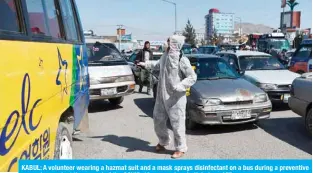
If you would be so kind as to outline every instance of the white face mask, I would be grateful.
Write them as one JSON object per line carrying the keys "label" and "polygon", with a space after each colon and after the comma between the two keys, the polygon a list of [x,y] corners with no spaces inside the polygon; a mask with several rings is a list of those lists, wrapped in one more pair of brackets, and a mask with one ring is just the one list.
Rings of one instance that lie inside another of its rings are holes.
{"label": "white face mask", "polygon": [[163,51],[166,52],[167,51],[169,46],[167,42],[163,44]]}

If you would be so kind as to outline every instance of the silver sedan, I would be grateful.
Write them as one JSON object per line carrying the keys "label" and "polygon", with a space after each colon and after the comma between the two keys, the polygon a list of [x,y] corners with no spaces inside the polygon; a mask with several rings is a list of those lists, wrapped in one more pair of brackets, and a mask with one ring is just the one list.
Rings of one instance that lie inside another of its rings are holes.
{"label": "silver sedan", "polygon": [[191,87],[188,99],[186,121],[186,125],[187,129],[191,129],[195,128],[197,124],[204,124],[213,125],[224,124],[222,125],[231,124],[239,124],[258,121],[256,120],[269,118],[272,106],[267,94],[265,92],[249,82],[245,80],[227,64],[227,62],[222,59],[212,55],[190,55],[189,58],[197,74],[198,79],[195,85]]}

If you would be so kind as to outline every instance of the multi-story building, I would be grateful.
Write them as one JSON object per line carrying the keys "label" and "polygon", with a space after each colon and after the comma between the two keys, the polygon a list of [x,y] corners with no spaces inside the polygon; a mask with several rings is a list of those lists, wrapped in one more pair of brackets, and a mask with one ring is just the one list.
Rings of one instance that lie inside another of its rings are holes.
{"label": "multi-story building", "polygon": [[234,19],[234,14],[232,13],[222,13],[217,9],[210,9],[209,12],[209,14],[205,16],[206,33],[205,36],[206,40],[207,40],[216,33],[219,35],[219,34],[224,35],[232,35],[234,31],[234,24],[235,26]]}

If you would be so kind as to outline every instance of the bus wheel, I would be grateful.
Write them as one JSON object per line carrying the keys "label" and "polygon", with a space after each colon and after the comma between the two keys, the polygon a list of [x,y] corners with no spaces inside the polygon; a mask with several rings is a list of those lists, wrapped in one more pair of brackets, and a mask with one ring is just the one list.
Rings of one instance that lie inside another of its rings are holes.
{"label": "bus wheel", "polygon": [[69,131],[67,127],[67,124],[63,122],[60,122],[58,127],[56,141],[54,157],[54,159],[72,159],[72,136]]}

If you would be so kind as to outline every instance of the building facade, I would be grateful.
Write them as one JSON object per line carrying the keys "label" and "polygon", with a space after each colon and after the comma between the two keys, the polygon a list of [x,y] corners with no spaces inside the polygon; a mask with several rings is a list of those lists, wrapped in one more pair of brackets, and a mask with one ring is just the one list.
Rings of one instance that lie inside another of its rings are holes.
{"label": "building facade", "polygon": [[213,36],[215,32],[219,35],[219,34],[224,35],[232,35],[234,31],[235,27],[234,18],[234,14],[232,13],[222,13],[217,9],[210,9],[209,12],[209,14],[205,16],[205,20],[206,30],[205,37],[207,41],[211,36]]}

